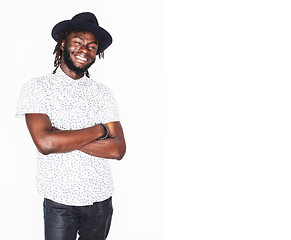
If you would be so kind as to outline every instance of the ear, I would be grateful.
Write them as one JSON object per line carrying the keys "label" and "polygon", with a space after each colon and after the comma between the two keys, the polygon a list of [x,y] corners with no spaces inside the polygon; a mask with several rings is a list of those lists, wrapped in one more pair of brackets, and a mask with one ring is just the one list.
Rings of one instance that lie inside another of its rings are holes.
{"label": "ear", "polygon": [[65,40],[63,40],[60,46],[60,48],[63,52],[65,44]]}

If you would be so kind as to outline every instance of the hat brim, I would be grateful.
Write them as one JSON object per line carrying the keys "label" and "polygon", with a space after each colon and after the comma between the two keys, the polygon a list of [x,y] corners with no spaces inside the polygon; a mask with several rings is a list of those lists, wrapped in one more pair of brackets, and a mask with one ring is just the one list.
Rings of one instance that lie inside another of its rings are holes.
{"label": "hat brim", "polygon": [[99,42],[103,51],[107,48],[112,44],[112,38],[110,34],[104,29],[101,27],[94,24],[86,23],[82,21],[76,20],[66,20],[61,22],[60,22],[54,26],[54,27],[51,34],[54,40],[58,42],[58,36],[62,33],[67,31],[80,30],[91,32],[95,35]]}

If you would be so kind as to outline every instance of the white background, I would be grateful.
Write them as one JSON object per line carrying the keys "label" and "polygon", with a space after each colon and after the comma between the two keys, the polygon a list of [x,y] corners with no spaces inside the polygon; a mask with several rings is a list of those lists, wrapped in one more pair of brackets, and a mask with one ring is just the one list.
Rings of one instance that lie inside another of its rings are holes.
{"label": "white background", "polygon": [[[168,3],[166,9],[166,38],[167,42],[166,57],[166,83],[170,79],[166,92],[167,106],[167,114],[172,108],[174,124],[167,125],[166,130],[173,129],[172,139],[166,137],[166,192],[172,191],[176,207],[173,220],[168,201],[166,211],[166,239],[225,240],[291,239],[291,173],[291,116],[290,112],[291,98],[291,26],[290,1],[272,1],[248,0],[240,1],[224,0],[220,1],[207,0],[199,1],[180,2],[176,4]],[[180,223],[178,232],[175,220]],[[168,162],[170,156],[174,159]]]}
{"label": "white background", "polygon": [[114,43],[105,53],[105,60],[97,61],[91,70],[92,77],[104,83],[112,89],[118,101],[128,149],[124,160],[112,163],[115,185],[114,204],[115,210],[109,239],[143,240],[178,239],[196,239],[200,240],[227,239],[290,239],[291,214],[290,171],[291,116],[290,112],[291,18],[289,1],[263,1],[259,0],[231,1],[224,0],[184,1],[89,1],[7,2],[1,14],[1,64],[2,74],[1,103],[1,144],[2,150],[1,173],[1,239],[43,239],[42,200],[35,190],[34,180],[35,168],[34,147],[23,122],[13,116],[20,89],[26,80],[52,71],[54,42],[50,36],[51,28],[59,21],[70,18],[80,11],[91,11],[95,13],[101,25],[113,35]]}

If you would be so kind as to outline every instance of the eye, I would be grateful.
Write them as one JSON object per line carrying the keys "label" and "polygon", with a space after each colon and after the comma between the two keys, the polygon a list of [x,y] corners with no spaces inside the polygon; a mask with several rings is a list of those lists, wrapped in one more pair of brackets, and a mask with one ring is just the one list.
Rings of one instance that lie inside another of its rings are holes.
{"label": "eye", "polygon": [[79,41],[74,41],[74,44],[78,45],[82,45],[83,44]]}
{"label": "eye", "polygon": [[98,47],[99,46],[93,45],[89,45],[88,47],[89,51],[94,52],[96,55]]}
{"label": "eye", "polygon": [[89,49],[97,50],[96,49],[98,48],[94,46],[92,46],[90,44]]}

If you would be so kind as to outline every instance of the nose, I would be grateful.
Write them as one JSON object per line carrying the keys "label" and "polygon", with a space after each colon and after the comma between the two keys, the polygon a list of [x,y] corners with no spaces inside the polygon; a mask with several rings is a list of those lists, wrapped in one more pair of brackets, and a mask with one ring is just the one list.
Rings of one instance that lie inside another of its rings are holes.
{"label": "nose", "polygon": [[87,53],[88,51],[88,47],[84,44],[80,47],[80,51],[84,52],[82,53]]}

